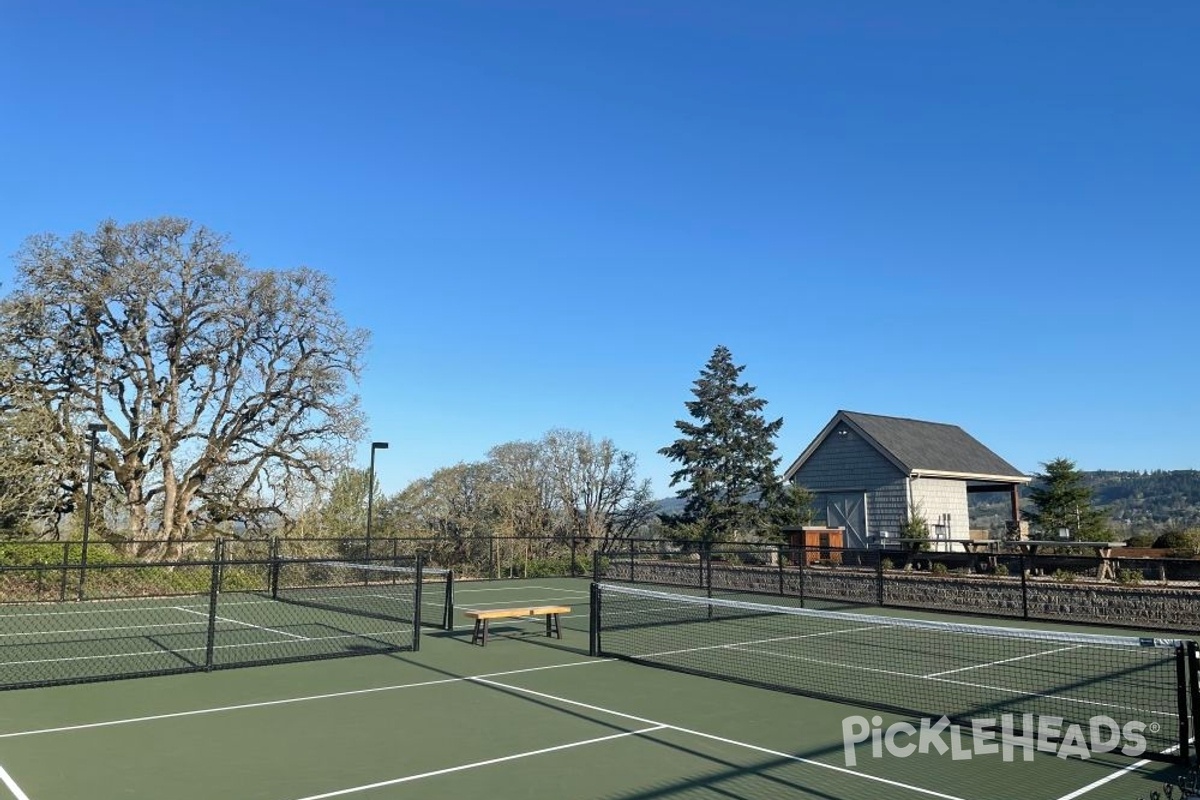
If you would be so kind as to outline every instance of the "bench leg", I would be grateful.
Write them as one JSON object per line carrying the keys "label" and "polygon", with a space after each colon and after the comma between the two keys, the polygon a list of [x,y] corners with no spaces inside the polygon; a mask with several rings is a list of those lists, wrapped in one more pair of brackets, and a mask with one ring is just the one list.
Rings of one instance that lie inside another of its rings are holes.
{"label": "bench leg", "polygon": [[561,640],[561,628],[558,614],[546,614],[546,634],[549,638],[552,634]]}
{"label": "bench leg", "polygon": [[472,644],[478,643],[482,646],[486,646],[488,631],[488,620],[476,618],[473,631]]}

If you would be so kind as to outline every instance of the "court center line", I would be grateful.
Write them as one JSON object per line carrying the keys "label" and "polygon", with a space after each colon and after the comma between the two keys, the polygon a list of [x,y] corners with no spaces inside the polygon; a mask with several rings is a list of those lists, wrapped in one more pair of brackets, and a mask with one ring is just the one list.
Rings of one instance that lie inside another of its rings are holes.
{"label": "court center line", "polygon": [[989,667],[1023,660],[1081,648],[1084,646],[1077,644],[1005,659],[927,674],[921,677],[926,678],[933,678],[945,675]]}
{"label": "court center line", "polygon": [[[274,633],[305,641],[309,641],[309,637],[291,633],[274,628],[258,625],[230,618],[214,615],[213,619],[243,626],[255,629]],[[190,609],[180,606],[175,606],[171,608],[187,613],[208,617],[207,613]]]}
{"label": "court center line", "polygon": [[30,799],[2,766],[0,766],[0,780],[8,789],[17,800],[30,800]]}
{"label": "court center line", "polygon": [[541,755],[573,748],[591,745],[627,737],[642,735],[669,728],[665,725],[656,725],[645,728],[579,741],[456,766],[427,772],[304,797],[297,800],[321,800],[404,783],[485,766]]}
{"label": "court center line", "polygon": [[[1073,800],[1098,788],[1122,777],[1151,763],[1151,759],[1143,759],[1128,765],[1113,773],[1058,798],[1056,800]],[[1174,746],[1161,752],[1168,753],[1178,750],[1178,746]]]}
{"label": "court center line", "polygon": [[130,724],[268,707],[422,687],[463,682],[486,678],[496,677],[555,669],[606,663],[611,663],[614,659],[589,659],[581,661],[489,673],[476,676],[465,676],[336,692],[189,710],[97,722],[4,733],[0,733],[0,739],[112,727]]}
{"label": "court center line", "polygon": [[964,800],[959,797],[837,766],[744,742],[606,708],[488,679],[484,676],[469,679],[474,682],[539,697],[545,699],[649,725],[656,725],[679,732],[770,755],[811,766],[836,772],[946,800]]}

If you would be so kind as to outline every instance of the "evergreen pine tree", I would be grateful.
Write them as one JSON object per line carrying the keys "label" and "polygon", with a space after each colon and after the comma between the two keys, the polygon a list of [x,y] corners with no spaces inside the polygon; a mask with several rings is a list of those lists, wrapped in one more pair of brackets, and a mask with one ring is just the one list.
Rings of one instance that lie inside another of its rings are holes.
{"label": "evergreen pine tree", "polygon": [[1109,536],[1103,512],[1092,507],[1092,491],[1084,482],[1083,474],[1071,460],[1061,457],[1042,464],[1046,472],[1037,475],[1029,493],[1036,510],[1024,514],[1028,519],[1040,528],[1046,537],[1056,537],[1060,529],[1069,529],[1071,539],[1078,541],[1103,541]]}
{"label": "evergreen pine tree", "polygon": [[745,366],[735,366],[729,349],[718,345],[691,389],[696,399],[684,403],[693,421],[679,420],[674,425],[682,436],[659,452],[680,465],[672,474],[671,485],[685,484],[676,495],[688,501],[680,523],[706,541],[739,539],[755,533],[768,533],[772,522],[772,508],[782,497],[774,439],[783,423],[782,418],[768,423],[761,413],[767,402],[755,396],[755,387],[739,380]]}

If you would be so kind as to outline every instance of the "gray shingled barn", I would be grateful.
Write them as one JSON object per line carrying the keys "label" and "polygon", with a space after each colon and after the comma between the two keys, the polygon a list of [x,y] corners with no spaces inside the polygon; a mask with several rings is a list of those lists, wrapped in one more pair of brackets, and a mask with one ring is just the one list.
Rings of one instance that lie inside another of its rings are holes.
{"label": "gray shingled barn", "polygon": [[979,492],[1006,492],[1011,497],[1012,521],[1019,520],[1018,488],[1032,480],[957,426],[903,418],[839,411],[785,473],[785,480],[804,487],[814,494],[815,522],[845,529],[845,546],[853,548],[877,545],[898,536],[901,527],[915,509],[929,522],[932,538],[965,539],[971,535],[967,495]]}

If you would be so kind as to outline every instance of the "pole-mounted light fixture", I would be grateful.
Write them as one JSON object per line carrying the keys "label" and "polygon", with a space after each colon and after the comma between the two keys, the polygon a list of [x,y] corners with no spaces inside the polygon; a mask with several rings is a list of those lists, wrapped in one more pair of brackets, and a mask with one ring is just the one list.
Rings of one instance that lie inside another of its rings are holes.
{"label": "pole-mounted light fixture", "polygon": [[375,454],[377,450],[388,449],[389,445],[387,442],[372,442],[370,452],[370,464],[368,478],[368,504],[366,522],[366,561],[370,564],[371,550],[373,497],[375,482]]}

